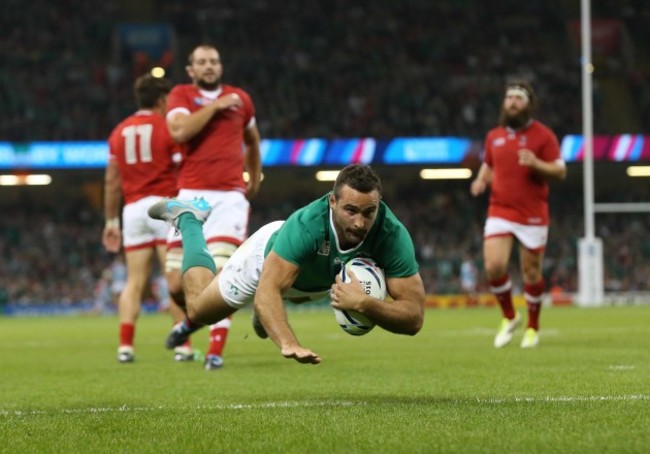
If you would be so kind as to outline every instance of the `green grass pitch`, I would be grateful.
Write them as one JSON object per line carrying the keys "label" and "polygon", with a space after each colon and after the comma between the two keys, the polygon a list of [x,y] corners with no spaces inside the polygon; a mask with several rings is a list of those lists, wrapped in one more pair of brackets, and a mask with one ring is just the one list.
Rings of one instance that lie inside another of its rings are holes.
{"label": "green grass pitch", "polygon": [[[112,316],[84,316],[41,318],[0,318],[0,453],[505,453],[647,453],[650,446],[650,306],[590,308],[544,308],[540,344],[536,350],[519,349],[520,329],[511,345],[499,350],[492,348],[492,339],[500,318],[496,308],[427,310],[424,329],[415,337],[393,335],[377,328],[364,337],[353,337],[340,330],[328,308],[289,311],[290,322],[302,343],[322,355],[321,365],[304,365],[282,358],[274,343],[256,338],[250,325],[250,310],[235,314],[222,370],[207,372],[197,363],[175,363],[162,345],[171,323],[166,314],[142,315],[136,333],[136,363],[123,365],[116,362],[117,318]],[[195,347],[206,349],[207,332],[195,334]]]}

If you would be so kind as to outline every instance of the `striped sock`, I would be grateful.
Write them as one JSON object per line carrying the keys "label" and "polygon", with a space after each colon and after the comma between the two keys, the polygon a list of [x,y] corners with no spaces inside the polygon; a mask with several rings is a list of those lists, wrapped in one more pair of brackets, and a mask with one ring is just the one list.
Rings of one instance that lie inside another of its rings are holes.
{"label": "striped sock", "polygon": [[495,295],[503,313],[504,317],[511,320],[515,318],[515,312],[512,300],[511,290],[512,286],[508,273],[503,276],[489,282],[491,292]]}

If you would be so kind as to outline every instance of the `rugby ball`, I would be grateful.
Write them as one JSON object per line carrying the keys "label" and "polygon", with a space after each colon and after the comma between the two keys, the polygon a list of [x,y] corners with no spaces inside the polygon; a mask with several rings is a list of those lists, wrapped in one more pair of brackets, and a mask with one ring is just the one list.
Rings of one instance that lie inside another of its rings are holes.
{"label": "rugby ball", "polygon": [[[340,275],[343,282],[348,283],[352,281],[348,271],[353,272],[367,294],[377,299],[384,300],[387,295],[385,277],[383,271],[373,260],[366,258],[355,258],[344,265],[341,270]],[[342,310],[333,308],[337,322],[342,329],[349,334],[357,336],[366,334],[374,328],[375,324],[368,318],[362,314],[351,310]]]}

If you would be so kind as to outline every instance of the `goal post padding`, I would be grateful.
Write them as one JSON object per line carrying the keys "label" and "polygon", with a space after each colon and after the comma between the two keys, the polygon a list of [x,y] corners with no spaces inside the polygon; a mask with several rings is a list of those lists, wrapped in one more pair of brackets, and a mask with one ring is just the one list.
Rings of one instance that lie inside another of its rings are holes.
{"label": "goal post padding", "polygon": [[576,304],[582,307],[596,307],[604,305],[604,279],[603,250],[603,244],[600,238],[594,237],[592,238],[581,238],[578,242],[578,263],[579,285]]}

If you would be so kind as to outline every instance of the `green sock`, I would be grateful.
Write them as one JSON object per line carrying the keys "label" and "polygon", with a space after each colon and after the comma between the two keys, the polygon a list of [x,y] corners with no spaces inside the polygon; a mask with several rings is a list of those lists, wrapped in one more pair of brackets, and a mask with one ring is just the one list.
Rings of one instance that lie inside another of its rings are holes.
{"label": "green sock", "polygon": [[182,233],[183,251],[182,273],[185,273],[189,268],[196,267],[203,267],[209,269],[216,274],[216,266],[212,257],[208,251],[207,244],[203,235],[202,224],[192,213],[184,213],[179,216],[178,226]]}

